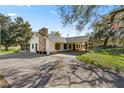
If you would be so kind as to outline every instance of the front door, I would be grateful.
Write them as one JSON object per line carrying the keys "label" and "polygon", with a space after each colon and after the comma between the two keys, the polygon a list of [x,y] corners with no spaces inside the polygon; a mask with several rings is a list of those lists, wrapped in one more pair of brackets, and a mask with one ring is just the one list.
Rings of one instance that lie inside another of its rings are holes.
{"label": "front door", "polygon": [[73,44],[73,50],[75,50],[75,44]]}

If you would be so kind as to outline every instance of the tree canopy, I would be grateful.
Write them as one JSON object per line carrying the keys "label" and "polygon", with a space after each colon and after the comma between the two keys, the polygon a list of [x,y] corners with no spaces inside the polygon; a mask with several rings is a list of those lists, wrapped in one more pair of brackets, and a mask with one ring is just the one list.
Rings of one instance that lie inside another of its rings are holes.
{"label": "tree canopy", "polygon": [[124,23],[123,24],[124,18],[123,16],[124,12],[124,6],[112,6],[94,5],[77,5],[73,6],[62,6],[57,9],[60,11],[58,11],[62,20],[63,25],[66,26],[69,24],[71,25],[71,24],[75,25],[76,30],[79,31],[83,31],[83,30],[87,25],[94,30],[94,31],[91,36],[92,40],[93,41],[101,43],[100,45],[103,45],[105,48],[107,45],[107,44],[111,38],[111,43],[113,39],[116,44],[118,40],[121,44],[124,38],[124,31],[123,27]]}
{"label": "tree canopy", "polygon": [[95,21],[100,20],[98,19],[104,18],[105,15],[111,12],[111,20],[114,19],[115,15],[119,12],[120,12],[124,11],[123,8],[123,6],[112,6],[96,5],[70,5],[68,6],[62,6],[58,7],[58,13],[59,13],[62,20],[63,25],[65,26],[69,24],[74,24],[77,30],[82,30],[84,27],[85,26],[89,23],[91,23],[91,24]]}
{"label": "tree canopy", "polygon": [[[123,8],[121,9],[115,10],[111,12],[105,16],[104,17],[104,18],[98,21],[94,22],[93,26],[94,28],[94,39],[97,39],[95,40],[105,43],[103,44],[105,48],[106,45],[107,47],[107,43],[111,44],[118,45],[124,44],[124,26],[123,28],[124,24],[124,20],[123,18],[124,10]],[[99,41],[98,39],[99,37]]]}
{"label": "tree canopy", "polygon": [[51,31],[51,33],[49,35],[59,36],[60,38],[61,34],[59,31]]}
{"label": "tree canopy", "polygon": [[1,44],[5,46],[5,50],[8,50],[8,47],[11,45],[18,44],[22,45],[20,44],[24,44],[27,43],[31,36],[31,25],[28,23],[30,22],[24,21],[25,20],[21,17],[16,17],[13,21],[10,16],[5,16],[7,15],[0,14],[0,19],[1,33]]}

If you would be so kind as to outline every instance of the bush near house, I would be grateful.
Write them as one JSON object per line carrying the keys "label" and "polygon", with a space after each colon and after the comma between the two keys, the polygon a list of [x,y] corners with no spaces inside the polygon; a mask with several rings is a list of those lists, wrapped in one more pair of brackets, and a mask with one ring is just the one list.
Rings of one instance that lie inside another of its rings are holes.
{"label": "bush near house", "polygon": [[78,60],[88,63],[93,64],[97,66],[99,66],[103,68],[107,68],[116,70],[118,71],[124,69],[124,48],[116,48],[106,49],[102,49],[96,48],[98,49],[95,49],[87,53],[76,57]]}

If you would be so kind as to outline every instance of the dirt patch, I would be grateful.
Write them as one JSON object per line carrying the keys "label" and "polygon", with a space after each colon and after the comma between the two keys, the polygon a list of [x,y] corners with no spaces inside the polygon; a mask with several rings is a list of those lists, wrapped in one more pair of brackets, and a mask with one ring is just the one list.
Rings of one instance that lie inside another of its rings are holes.
{"label": "dirt patch", "polygon": [[0,88],[6,88],[10,87],[9,82],[8,84],[7,80],[4,79],[4,76],[0,75]]}

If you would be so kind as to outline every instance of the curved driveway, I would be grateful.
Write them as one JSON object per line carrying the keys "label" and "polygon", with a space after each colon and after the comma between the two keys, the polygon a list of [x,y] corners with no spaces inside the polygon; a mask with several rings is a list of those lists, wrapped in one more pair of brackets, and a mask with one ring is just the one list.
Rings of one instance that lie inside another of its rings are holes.
{"label": "curved driveway", "polygon": [[122,72],[120,73],[118,73],[112,70],[104,70],[99,68],[95,66],[86,64],[75,59],[75,53],[66,53],[50,55],[38,55],[38,54],[22,52],[22,53],[11,54],[5,55],[0,56],[0,74],[4,75],[6,77],[5,78],[11,86],[12,87],[18,88],[23,87],[32,87],[37,88],[42,87],[71,87],[76,87],[80,88],[89,87],[124,87],[124,77]]}

